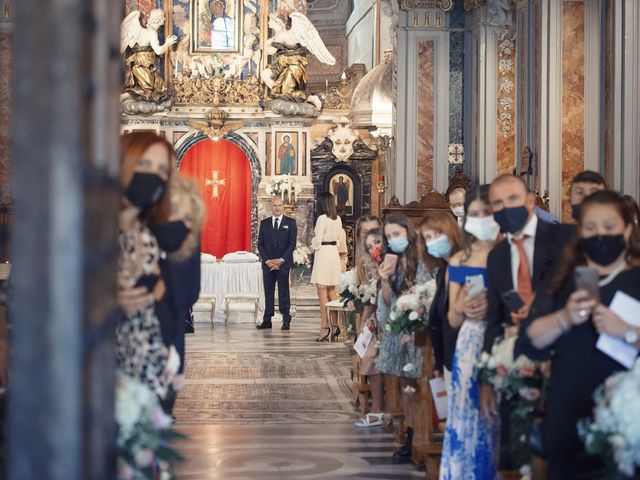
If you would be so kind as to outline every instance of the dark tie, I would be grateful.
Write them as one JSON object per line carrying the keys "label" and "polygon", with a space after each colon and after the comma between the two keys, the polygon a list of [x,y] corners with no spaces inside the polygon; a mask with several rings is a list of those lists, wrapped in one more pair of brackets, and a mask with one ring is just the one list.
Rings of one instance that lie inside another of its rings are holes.
{"label": "dark tie", "polygon": [[277,218],[275,219],[274,230],[277,232],[279,228],[279,219]]}

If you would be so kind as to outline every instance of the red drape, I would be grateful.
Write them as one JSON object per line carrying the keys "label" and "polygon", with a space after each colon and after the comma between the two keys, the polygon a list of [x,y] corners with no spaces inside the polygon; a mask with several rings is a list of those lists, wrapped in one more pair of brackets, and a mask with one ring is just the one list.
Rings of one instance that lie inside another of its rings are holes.
{"label": "red drape", "polygon": [[241,149],[230,141],[224,140],[215,141],[207,139],[197,143],[185,153],[179,168],[181,174],[196,180],[207,209],[207,213],[201,239],[203,252],[210,253],[220,258],[229,252],[240,251],[250,251],[251,243],[251,170],[248,159]]}

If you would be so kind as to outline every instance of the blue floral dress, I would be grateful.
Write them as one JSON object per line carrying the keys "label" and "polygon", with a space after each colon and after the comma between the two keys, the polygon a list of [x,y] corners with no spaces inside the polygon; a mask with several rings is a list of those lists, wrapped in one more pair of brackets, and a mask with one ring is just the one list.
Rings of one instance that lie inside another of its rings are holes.
{"label": "blue floral dress", "polygon": [[[451,384],[448,390],[448,409],[439,480],[493,480],[496,476],[496,465],[494,459],[494,448],[497,440],[497,431],[484,421],[480,412],[479,387],[476,377],[475,366],[482,352],[486,322],[482,320],[477,321],[465,320],[458,335],[452,368]],[[466,276],[482,274],[487,285],[487,270],[483,268],[451,265],[449,269],[449,281],[464,285]]]}

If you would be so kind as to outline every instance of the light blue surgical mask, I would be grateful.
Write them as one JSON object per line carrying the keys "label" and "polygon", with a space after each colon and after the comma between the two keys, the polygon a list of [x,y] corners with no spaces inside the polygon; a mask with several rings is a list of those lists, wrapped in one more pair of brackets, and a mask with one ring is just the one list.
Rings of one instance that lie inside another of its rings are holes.
{"label": "light blue surgical mask", "polygon": [[447,236],[446,235],[442,235],[426,243],[427,250],[430,255],[437,258],[444,258],[450,256],[452,252],[452,246]]}
{"label": "light blue surgical mask", "polygon": [[409,240],[405,237],[396,237],[389,240],[388,239],[388,243],[390,248],[394,253],[401,254],[405,252],[409,245]]}

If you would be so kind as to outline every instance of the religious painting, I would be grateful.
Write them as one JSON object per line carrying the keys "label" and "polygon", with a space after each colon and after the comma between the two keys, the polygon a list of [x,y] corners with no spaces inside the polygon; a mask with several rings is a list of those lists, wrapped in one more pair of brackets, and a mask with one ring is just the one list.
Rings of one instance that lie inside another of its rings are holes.
{"label": "religious painting", "polygon": [[275,175],[298,175],[298,160],[300,151],[298,142],[299,134],[298,132],[276,132],[275,137]]}
{"label": "religious painting", "polygon": [[191,30],[192,52],[197,53],[224,52],[237,52],[240,48],[241,13],[239,0],[191,0]]}
{"label": "religious painting", "polygon": [[354,184],[350,176],[343,172],[337,172],[329,180],[329,192],[334,195],[337,209],[339,214],[341,213],[345,215],[353,215],[354,205]]}

